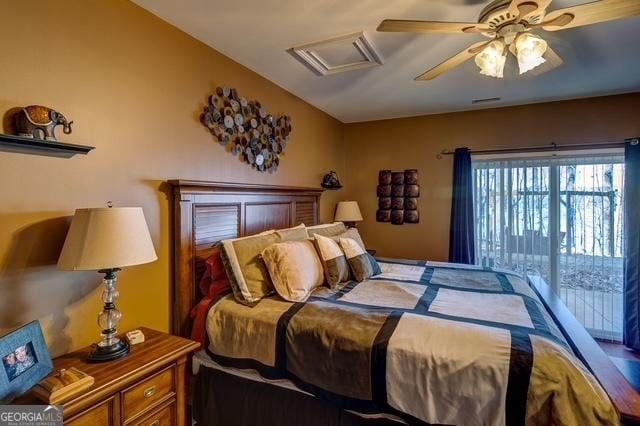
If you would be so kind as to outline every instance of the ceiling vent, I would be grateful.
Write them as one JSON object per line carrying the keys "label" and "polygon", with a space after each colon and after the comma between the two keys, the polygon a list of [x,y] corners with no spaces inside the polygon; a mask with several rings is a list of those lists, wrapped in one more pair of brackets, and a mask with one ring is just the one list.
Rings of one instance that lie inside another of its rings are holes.
{"label": "ceiling vent", "polygon": [[359,32],[315,42],[291,47],[288,52],[318,76],[322,76],[375,66],[383,65],[383,61],[380,55],[375,49],[363,32]]}
{"label": "ceiling vent", "polygon": [[472,100],[471,104],[481,104],[495,102],[499,101],[502,99],[499,97],[494,97],[492,98],[478,99]]}

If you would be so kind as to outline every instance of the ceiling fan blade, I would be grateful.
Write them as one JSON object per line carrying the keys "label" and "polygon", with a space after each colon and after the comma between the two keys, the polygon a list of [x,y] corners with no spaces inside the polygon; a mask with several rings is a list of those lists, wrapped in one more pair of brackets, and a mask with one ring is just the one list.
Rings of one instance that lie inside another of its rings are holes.
{"label": "ceiling fan blade", "polygon": [[546,61],[545,63],[527,72],[528,75],[537,76],[548,72],[562,65],[563,61],[557,53],[549,46],[543,56]]}
{"label": "ceiling fan blade", "polygon": [[533,2],[525,2],[517,5],[517,8],[519,12],[519,16],[522,17],[526,16],[538,10],[539,7],[537,3]]}
{"label": "ceiling fan blade", "polygon": [[572,13],[565,13],[553,18],[545,21],[539,24],[529,26],[529,28],[533,29],[545,27],[563,27],[569,24],[575,17]]}
{"label": "ceiling fan blade", "polygon": [[526,20],[532,16],[540,15],[544,14],[547,7],[548,7],[552,0],[513,0],[509,6],[509,11],[512,15],[517,16],[519,20]]}
{"label": "ceiling fan blade", "polygon": [[416,81],[422,81],[431,80],[448,71],[460,65],[471,58],[479,52],[493,40],[476,43],[461,52],[446,60],[435,67],[415,78]]}
{"label": "ceiling fan blade", "polygon": [[[549,13],[546,18],[546,22],[542,26],[544,30],[551,31],[557,31],[587,25],[614,20],[622,19],[628,17],[640,15],[640,1],[636,0],[602,0],[594,2],[557,10]],[[561,22],[553,20],[564,15],[574,17],[562,26]],[[553,22],[549,25],[549,20]]]}
{"label": "ceiling fan blade", "polygon": [[484,30],[488,31],[492,29],[487,25],[474,23],[460,22],[417,21],[415,20],[394,20],[388,19],[381,22],[376,31],[386,32],[443,33],[481,32]]}

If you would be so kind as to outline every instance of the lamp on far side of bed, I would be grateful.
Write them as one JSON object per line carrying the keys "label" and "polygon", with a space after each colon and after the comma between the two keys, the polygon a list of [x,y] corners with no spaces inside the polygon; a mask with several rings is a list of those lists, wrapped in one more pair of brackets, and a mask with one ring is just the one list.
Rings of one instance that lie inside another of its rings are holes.
{"label": "lamp on far side of bed", "polygon": [[356,228],[356,222],[364,220],[360,210],[357,201],[340,201],[337,206],[334,220],[344,222],[345,225],[350,228]]}
{"label": "lamp on far side of bed", "polygon": [[104,274],[102,300],[104,304],[103,310],[98,316],[98,324],[102,329],[102,340],[94,346],[87,359],[95,362],[106,361],[122,357],[129,353],[129,343],[117,338],[117,327],[122,315],[115,305],[119,295],[116,286],[116,274],[121,268],[155,261],[157,257],[142,209],[138,207],[111,208],[109,203],[107,208],[93,208],[76,210],[58,262],[58,269],[76,271],[94,270]]}

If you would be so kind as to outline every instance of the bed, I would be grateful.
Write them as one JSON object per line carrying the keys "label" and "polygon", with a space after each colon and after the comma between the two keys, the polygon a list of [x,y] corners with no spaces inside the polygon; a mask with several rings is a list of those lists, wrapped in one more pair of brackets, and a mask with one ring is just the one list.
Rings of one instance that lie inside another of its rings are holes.
{"label": "bed", "polygon": [[[638,397],[596,346],[576,325],[539,280],[528,281],[507,271],[421,261],[379,259],[383,273],[361,283],[349,282],[337,289],[320,288],[304,303],[289,303],[275,296],[264,299],[255,307],[240,306],[231,295],[217,299],[207,314],[208,348],[194,357],[194,369],[197,373],[194,395],[194,417],[203,424],[525,424],[616,424],[619,414],[625,423],[637,420]],[[175,255],[174,332],[187,336],[191,327],[189,312],[199,299],[196,285],[204,261],[217,241],[305,223],[317,224],[320,189],[250,186],[205,182],[171,181],[174,191]]]}

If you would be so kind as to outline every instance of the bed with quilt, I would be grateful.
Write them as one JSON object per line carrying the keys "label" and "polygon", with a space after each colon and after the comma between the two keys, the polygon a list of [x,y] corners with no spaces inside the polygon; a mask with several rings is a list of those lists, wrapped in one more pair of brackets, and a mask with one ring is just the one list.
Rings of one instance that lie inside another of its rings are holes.
{"label": "bed with quilt", "polygon": [[[261,409],[290,400],[289,417],[274,417],[279,424],[366,424],[420,424],[473,425],[611,425],[620,423],[619,415],[596,379],[576,356],[526,278],[510,271],[456,264],[370,257],[356,230],[305,229],[304,235],[299,227],[221,242],[219,255],[212,257],[208,278],[210,283],[224,282],[233,292],[218,291],[201,306],[199,315],[206,341],[206,350],[196,356],[197,383],[194,400],[194,417],[201,424],[230,424],[230,418],[239,419],[237,424],[250,424],[245,414],[255,409],[253,398],[267,397]],[[255,387],[235,394],[231,387],[238,377]],[[217,262],[223,278],[212,276]],[[338,418],[327,407],[338,410]]]}

